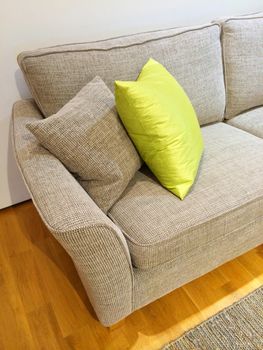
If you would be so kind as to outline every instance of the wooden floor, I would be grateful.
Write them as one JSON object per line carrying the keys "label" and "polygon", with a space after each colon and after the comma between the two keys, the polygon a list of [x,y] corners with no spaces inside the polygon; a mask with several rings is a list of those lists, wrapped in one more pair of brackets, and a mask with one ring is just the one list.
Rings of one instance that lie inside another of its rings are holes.
{"label": "wooden floor", "polygon": [[31,201],[0,211],[0,350],[23,349],[46,350],[72,349],[95,350],[158,349],[166,343],[174,339],[188,329],[199,323],[263,284],[263,246],[257,248],[195,281],[190,283],[127,317],[124,323],[112,330],[105,328],[98,322],[73,265],[69,257],[44,226]]}

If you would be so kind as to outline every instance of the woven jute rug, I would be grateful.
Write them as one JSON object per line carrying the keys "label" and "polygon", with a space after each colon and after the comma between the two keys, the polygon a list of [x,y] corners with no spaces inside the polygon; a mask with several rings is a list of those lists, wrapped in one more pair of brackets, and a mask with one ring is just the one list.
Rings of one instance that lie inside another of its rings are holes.
{"label": "woven jute rug", "polygon": [[187,332],[181,337],[162,348],[162,350],[263,350],[263,286],[261,287],[239,301],[228,307],[214,316]]}

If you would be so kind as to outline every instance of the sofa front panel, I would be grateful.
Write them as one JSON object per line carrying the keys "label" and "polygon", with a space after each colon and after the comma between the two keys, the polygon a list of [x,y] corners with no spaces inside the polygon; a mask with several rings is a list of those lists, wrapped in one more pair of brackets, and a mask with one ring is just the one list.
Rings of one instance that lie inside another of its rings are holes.
{"label": "sofa front panel", "polygon": [[225,72],[226,94],[226,109],[225,118],[229,119],[251,108],[263,105],[263,13],[260,17],[242,17],[229,19],[222,23],[222,42]]}
{"label": "sofa front panel", "polygon": [[222,237],[211,242],[204,247],[203,245],[196,246],[195,250],[189,250],[184,256],[148,270],[134,269],[134,309],[138,309],[146,305],[189,282],[213,270],[219,266],[245,253],[261,244],[263,240],[262,236],[263,228],[263,218],[262,216],[256,220],[248,223],[237,230],[232,232],[231,236]]}
{"label": "sofa front panel", "polygon": [[225,106],[225,95],[220,38],[220,28],[218,24],[210,24],[202,27],[173,29],[139,34],[96,42],[80,44],[59,46],[20,54],[18,60],[34,98],[45,116],[49,116],[56,112],[78,92],[83,86],[97,75],[101,77],[113,91],[115,80],[135,80],[144,64],[151,57],[162,63],[181,84],[189,96],[196,111],[200,124],[204,124],[222,120]]}

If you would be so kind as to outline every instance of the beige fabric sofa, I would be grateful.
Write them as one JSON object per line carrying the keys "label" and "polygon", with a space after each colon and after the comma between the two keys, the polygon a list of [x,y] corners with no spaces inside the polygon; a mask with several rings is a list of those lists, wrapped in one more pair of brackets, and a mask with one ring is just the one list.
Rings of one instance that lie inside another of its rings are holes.
{"label": "beige fabric sofa", "polygon": [[[47,227],[70,255],[82,280],[92,304],[101,323],[107,326],[113,324],[136,310],[178,287],[200,276],[263,242],[263,106],[263,64],[263,20],[260,14],[255,16],[229,19],[220,22],[192,28],[178,28],[134,35],[89,43],[65,45],[21,53],[18,60],[32,93],[34,100],[17,101],[13,108],[13,131],[14,147],[18,164],[33,201]],[[121,196],[106,215],[93,201],[63,164],[39,144],[25,126],[27,122],[49,116],[56,112],[88,82],[98,74],[112,90],[114,80],[135,79],[143,65],[151,56],[165,66],[183,86],[192,101],[200,123],[205,143],[205,151],[196,182],[186,199],[181,201],[161,186],[144,166],[138,171]]]}

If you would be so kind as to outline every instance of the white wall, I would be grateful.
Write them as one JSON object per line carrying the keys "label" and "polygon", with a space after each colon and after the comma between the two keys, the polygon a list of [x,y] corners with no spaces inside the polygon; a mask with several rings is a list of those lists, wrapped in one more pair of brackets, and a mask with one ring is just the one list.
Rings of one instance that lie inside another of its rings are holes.
{"label": "white wall", "polygon": [[46,0],[38,1],[30,0],[0,0],[0,134],[0,209],[29,198],[15,164],[9,139],[9,129],[11,109],[14,101],[21,98],[25,98],[30,96],[16,62],[16,57],[19,52],[30,49],[63,43],[87,41],[131,33],[161,28],[197,24],[210,21],[219,17],[263,11],[263,5],[262,0],[198,0],[131,0]]}

